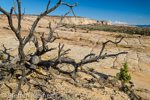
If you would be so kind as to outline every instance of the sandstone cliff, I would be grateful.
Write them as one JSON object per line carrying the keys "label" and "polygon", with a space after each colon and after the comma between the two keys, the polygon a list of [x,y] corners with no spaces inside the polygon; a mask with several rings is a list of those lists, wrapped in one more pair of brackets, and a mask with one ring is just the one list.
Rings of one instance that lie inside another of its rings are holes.
{"label": "sandstone cliff", "polygon": [[[64,18],[65,19],[61,22],[63,23],[68,24],[81,25],[92,24],[96,24],[109,25],[113,25],[108,21],[100,21],[92,19],[80,17],[68,17]],[[52,16],[53,22],[58,23],[59,23],[60,17],[56,19],[55,17],[54,20]]]}
{"label": "sandstone cliff", "polygon": [[[109,25],[113,25],[108,21],[100,21],[92,19],[81,17],[65,17],[62,22],[64,24],[68,24],[79,25],[94,24]],[[58,23],[59,23],[61,17],[59,16],[45,16],[45,19],[52,22],[53,23],[57,24]],[[34,21],[37,16],[33,16],[27,15],[23,18],[26,20],[30,21]]]}

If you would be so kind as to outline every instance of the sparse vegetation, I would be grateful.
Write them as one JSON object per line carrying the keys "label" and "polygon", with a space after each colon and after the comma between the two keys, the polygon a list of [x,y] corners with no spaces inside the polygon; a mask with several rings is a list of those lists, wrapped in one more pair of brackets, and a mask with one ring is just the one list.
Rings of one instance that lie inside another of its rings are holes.
{"label": "sparse vegetation", "polygon": [[[120,34],[115,36],[118,38],[122,38],[120,37],[128,38],[132,38],[133,36],[133,34],[128,34],[126,35]],[[113,35],[112,33],[111,35]]]}
{"label": "sparse vegetation", "polygon": [[125,37],[123,35],[119,34],[117,37],[119,38],[120,37]]}
{"label": "sparse vegetation", "polygon": [[129,70],[128,69],[127,59],[123,65],[123,68],[120,69],[120,73],[117,73],[116,76],[118,78],[120,78],[118,79],[125,83],[127,83],[131,80],[131,76],[129,75],[128,74]]}
{"label": "sparse vegetation", "polygon": [[77,29],[75,27],[75,32],[77,32]]}
{"label": "sparse vegetation", "polygon": [[66,25],[66,27],[73,28],[77,28],[85,30],[91,30],[89,31],[94,30],[105,31],[112,32],[127,33],[132,35],[133,34],[147,35],[148,37],[150,34],[150,28],[146,27],[137,27],[123,26],[109,25],[102,25],[96,24],[92,24],[90,25],[75,25],[77,26],[73,25]]}
{"label": "sparse vegetation", "polygon": [[42,28],[42,26],[38,26],[38,28]]}
{"label": "sparse vegetation", "polygon": [[0,59],[3,59],[3,55],[4,57],[3,53],[0,53]]}

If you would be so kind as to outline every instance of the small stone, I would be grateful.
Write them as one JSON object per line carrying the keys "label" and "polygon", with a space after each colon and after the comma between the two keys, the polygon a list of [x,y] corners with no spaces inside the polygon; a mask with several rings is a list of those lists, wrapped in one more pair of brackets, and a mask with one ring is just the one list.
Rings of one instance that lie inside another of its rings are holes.
{"label": "small stone", "polygon": [[146,92],[148,92],[148,89],[145,89]]}
{"label": "small stone", "polygon": [[116,84],[119,86],[122,86],[122,83],[119,79]]}
{"label": "small stone", "polygon": [[30,68],[36,69],[38,67],[35,65],[31,65]]}
{"label": "small stone", "polygon": [[31,61],[33,64],[37,64],[40,60],[38,56],[34,56],[34,58],[33,56]]}
{"label": "small stone", "polygon": [[109,78],[108,76],[108,80],[113,80],[114,78],[110,76]]}

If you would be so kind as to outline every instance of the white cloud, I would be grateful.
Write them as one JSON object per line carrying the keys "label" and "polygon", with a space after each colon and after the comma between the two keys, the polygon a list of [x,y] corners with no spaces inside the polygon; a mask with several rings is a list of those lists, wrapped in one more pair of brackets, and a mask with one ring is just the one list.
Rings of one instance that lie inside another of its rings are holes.
{"label": "white cloud", "polygon": [[111,24],[118,25],[127,25],[129,23],[123,22],[118,21],[112,22],[110,20]]}
{"label": "white cloud", "polygon": [[[110,23],[114,25],[137,25],[137,23],[129,23],[117,21],[113,22],[110,20],[109,21]],[[141,25],[141,24],[140,23],[140,25]]]}

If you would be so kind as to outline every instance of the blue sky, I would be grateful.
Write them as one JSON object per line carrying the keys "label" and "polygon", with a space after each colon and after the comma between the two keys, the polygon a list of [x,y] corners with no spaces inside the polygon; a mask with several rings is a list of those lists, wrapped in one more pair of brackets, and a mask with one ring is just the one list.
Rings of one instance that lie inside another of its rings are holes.
{"label": "blue sky", "polygon": [[[130,24],[128,25],[135,24],[143,24],[150,25],[150,0],[62,0],[62,2],[65,2],[71,4],[75,4],[77,1],[78,3],[77,7],[74,7],[74,11],[77,17],[78,16],[94,19],[99,20],[105,20],[110,21],[115,24]],[[22,13],[25,6],[26,12],[25,14],[39,14],[45,10],[48,2],[48,0],[19,0],[21,1]],[[0,0],[0,6],[7,11],[11,11],[10,10],[13,5],[13,0]],[[70,8],[63,5],[59,7],[56,10],[49,14],[50,15],[62,15],[66,13],[69,9]],[[51,0],[50,8],[51,7],[52,7],[60,0]],[[69,16],[73,16],[72,12],[71,14],[70,12]]]}

